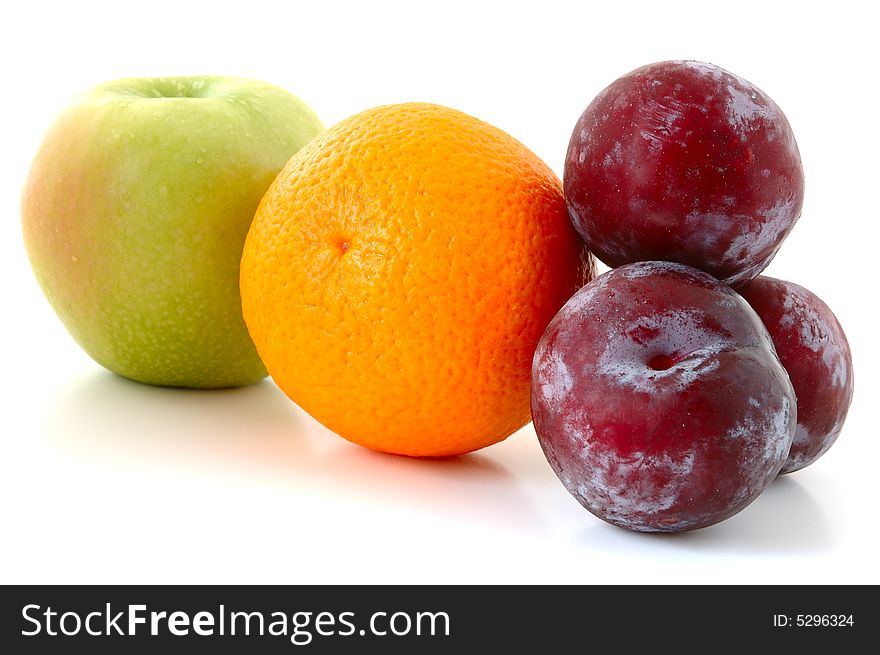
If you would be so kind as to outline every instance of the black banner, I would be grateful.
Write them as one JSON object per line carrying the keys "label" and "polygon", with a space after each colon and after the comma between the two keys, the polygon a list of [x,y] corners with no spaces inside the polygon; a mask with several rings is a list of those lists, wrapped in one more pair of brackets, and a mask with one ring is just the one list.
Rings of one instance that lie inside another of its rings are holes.
{"label": "black banner", "polygon": [[493,651],[553,653],[553,648],[589,652],[603,645],[626,653],[635,648],[674,648],[676,652],[712,652],[738,646],[763,653],[767,648],[803,645],[843,648],[844,653],[878,634],[876,603],[871,602],[872,589],[861,587],[730,587],[688,586],[666,587],[606,586],[584,587],[512,586],[508,587],[308,586],[205,586],[201,587],[127,586],[2,587],[0,653],[123,653],[138,652],[335,653],[358,652],[409,653],[446,653],[488,647]]}

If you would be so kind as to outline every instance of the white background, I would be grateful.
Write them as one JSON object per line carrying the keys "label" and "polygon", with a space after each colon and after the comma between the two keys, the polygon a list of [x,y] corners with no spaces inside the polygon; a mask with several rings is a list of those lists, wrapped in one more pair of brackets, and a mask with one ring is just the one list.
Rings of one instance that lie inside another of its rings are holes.
{"label": "white background", "polygon": [[[877,20],[862,3],[693,2],[542,2],[270,3],[250,1],[233,4],[188,2],[9,4],[3,9],[0,177],[2,308],[2,447],[0,461],[0,582],[214,583],[349,582],[700,582],[878,582],[878,474],[877,221],[878,155]],[[639,65],[676,57],[716,62],[760,86],[784,109],[797,135],[808,181],[803,217],[767,273],[810,287],[831,305],[848,333],[854,353],[857,387],[849,419],[837,444],[818,464],[777,482],[743,513],[715,527],[679,536],[641,536],[608,526],[582,509],[558,483],[542,455],[531,427],[478,454],[445,461],[421,461],[370,453],[332,435],[288,401],[269,380],[242,390],[203,392],[151,388],[115,377],[94,364],[68,336],[33,280],[20,238],[19,190],[43,131],[75,93],[107,79],[134,76],[212,73],[257,77],[284,86],[310,103],[328,125],[370,106],[417,99],[459,108],[509,131],[560,173],[571,129],[583,108],[606,84]]]}

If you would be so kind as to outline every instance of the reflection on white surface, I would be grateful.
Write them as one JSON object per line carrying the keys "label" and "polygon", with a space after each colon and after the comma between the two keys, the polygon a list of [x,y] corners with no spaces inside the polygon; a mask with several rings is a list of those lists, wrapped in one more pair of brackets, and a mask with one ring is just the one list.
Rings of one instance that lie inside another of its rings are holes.
{"label": "reflection on white surface", "polygon": [[85,456],[116,456],[169,466],[198,465],[199,460],[208,465],[226,464],[241,467],[259,467],[283,473],[288,466],[296,466],[310,456],[307,439],[297,438],[301,425],[286,398],[268,381],[240,389],[198,390],[155,387],[134,382],[99,369],[68,390],[55,407],[50,408],[46,420],[46,432],[61,448],[67,448]]}
{"label": "reflection on white surface", "polygon": [[580,543],[596,548],[612,549],[616,551],[643,548],[646,541],[661,552],[676,551],[680,553],[723,554],[747,554],[767,556],[795,556],[827,552],[834,547],[833,532],[822,507],[804,486],[788,475],[775,480],[768,489],[743,511],[728,520],[701,530],[671,535],[655,534],[635,534],[598,521],[578,536]]}
{"label": "reflection on white surface", "polygon": [[[807,484],[789,477],[778,481],[750,507],[722,524],[683,535],[641,535],[609,526],[588,513],[561,487],[544,459],[530,426],[498,445],[463,457],[422,460],[370,452],[334,436],[289,401],[271,381],[235,390],[197,391],[149,387],[96,369],[45,399],[45,414],[21,449],[29,475],[27,503],[11,503],[12,521],[29,527],[11,542],[11,561],[23,557],[40,565],[19,566],[6,576],[18,581],[167,582],[646,582],[688,579],[696,581],[798,579],[794,567],[779,567],[780,558],[821,558],[834,548],[838,529],[817,497],[834,492],[818,475]],[[15,473],[5,483],[16,484]]]}
{"label": "reflection on white surface", "polygon": [[517,480],[503,463],[485,451],[456,457],[419,459],[376,453],[349,443],[324,428],[287,399],[270,380],[241,389],[213,390],[170,389],[144,385],[98,370],[67,394],[48,415],[46,432],[62,448],[71,450],[81,457],[115,460],[155,470],[182,469],[195,473],[235,470],[312,494],[327,492],[427,514],[442,512],[455,521],[493,523],[510,529],[539,530],[543,519],[540,512],[518,488]]}

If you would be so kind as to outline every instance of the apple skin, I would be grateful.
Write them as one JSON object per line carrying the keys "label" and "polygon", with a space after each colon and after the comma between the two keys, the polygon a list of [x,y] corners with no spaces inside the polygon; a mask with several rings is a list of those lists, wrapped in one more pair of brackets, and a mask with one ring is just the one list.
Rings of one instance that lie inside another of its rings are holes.
{"label": "apple skin", "polygon": [[95,361],[120,375],[149,384],[201,388],[233,387],[254,383],[267,375],[242,320],[238,283],[240,258],[246,234],[262,195],[290,157],[324,128],[310,108],[285,90],[263,82],[239,78],[207,77],[130,78],[102,84],[80,96],[49,130],[32,165],[22,196],[23,239],[36,277],[50,303],[72,336]]}

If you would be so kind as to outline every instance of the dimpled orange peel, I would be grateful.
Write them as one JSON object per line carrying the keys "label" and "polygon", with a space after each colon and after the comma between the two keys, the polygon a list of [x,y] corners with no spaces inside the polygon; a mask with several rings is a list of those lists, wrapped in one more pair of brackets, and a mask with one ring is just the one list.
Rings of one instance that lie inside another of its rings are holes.
{"label": "dimpled orange peel", "polygon": [[345,439],[375,450],[413,456],[446,456],[469,452],[503,440],[530,420],[530,371],[534,349],[547,324],[567,299],[594,275],[594,263],[568,219],[559,178],[529,149],[501,130],[458,111],[431,104],[409,103],[374,108],[346,119],[316,138],[289,161],[263,198],[246,239],[241,266],[242,309],[248,330],[266,367],[280,388],[304,410]]}

